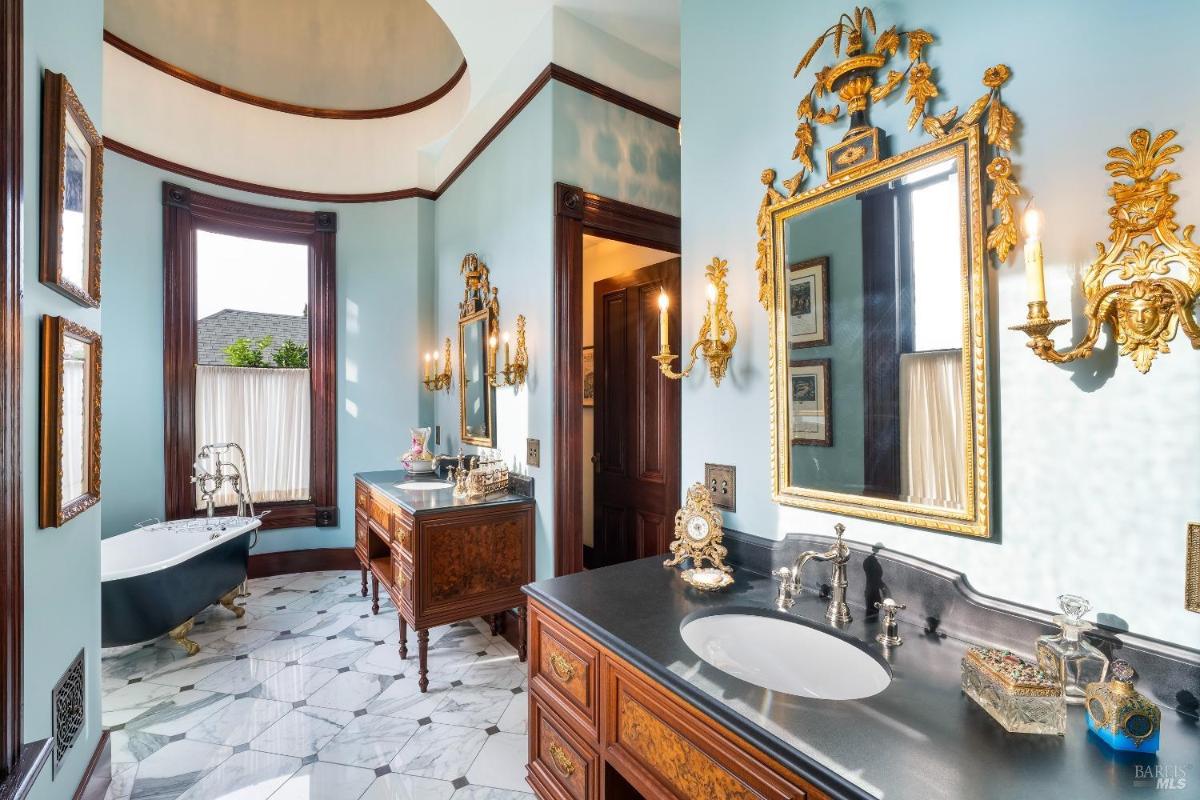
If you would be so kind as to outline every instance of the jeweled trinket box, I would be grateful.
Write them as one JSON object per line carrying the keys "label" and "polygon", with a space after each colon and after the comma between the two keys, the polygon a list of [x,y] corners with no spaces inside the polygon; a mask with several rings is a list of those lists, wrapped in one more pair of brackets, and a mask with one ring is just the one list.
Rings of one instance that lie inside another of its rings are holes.
{"label": "jeweled trinket box", "polygon": [[1007,650],[992,648],[971,647],[962,660],[962,690],[987,712],[1009,732],[1038,734],[1065,735],[1066,723],[1066,703],[1060,683],[1036,665]]}

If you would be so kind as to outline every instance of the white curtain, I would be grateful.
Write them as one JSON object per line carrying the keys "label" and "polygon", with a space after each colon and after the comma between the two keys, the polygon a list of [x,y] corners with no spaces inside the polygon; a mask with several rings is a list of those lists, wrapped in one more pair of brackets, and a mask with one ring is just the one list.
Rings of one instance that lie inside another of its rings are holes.
{"label": "white curtain", "polygon": [[961,349],[901,354],[900,360],[901,476],[901,494],[912,502],[942,507],[963,508],[965,504],[965,481]]}
{"label": "white curtain", "polygon": [[63,363],[62,458],[62,499],[65,504],[85,494],[84,472],[87,444],[85,414],[84,409],[86,393],[86,360],[68,357]]}
{"label": "white curtain", "polygon": [[[196,369],[196,451],[205,444],[235,442],[244,448],[254,502],[262,502],[310,499],[310,375],[308,369],[264,369],[198,365]],[[216,497],[217,505],[231,505],[237,501],[232,489],[223,489]],[[202,505],[197,492],[197,509]],[[230,459],[237,464],[236,454]]]}

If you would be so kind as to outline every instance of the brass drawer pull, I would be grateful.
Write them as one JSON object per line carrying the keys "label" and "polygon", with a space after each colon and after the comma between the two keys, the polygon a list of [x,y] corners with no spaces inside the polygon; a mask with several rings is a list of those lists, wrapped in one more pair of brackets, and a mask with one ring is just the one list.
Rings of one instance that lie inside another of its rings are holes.
{"label": "brass drawer pull", "polygon": [[558,652],[552,652],[549,657],[550,664],[554,673],[559,680],[565,682],[569,681],[576,675],[576,669],[567,659]]}
{"label": "brass drawer pull", "polygon": [[570,777],[576,771],[576,766],[573,760],[569,757],[564,749],[556,743],[551,743],[548,749],[556,767],[565,777]]}

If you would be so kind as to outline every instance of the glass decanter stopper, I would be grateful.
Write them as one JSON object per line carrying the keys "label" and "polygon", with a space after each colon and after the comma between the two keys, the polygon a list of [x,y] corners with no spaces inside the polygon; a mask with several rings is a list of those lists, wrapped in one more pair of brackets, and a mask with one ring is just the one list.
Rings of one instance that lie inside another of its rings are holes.
{"label": "glass decanter stopper", "polygon": [[1108,659],[1096,648],[1081,637],[1081,633],[1092,628],[1092,624],[1081,618],[1090,608],[1090,603],[1080,596],[1065,594],[1057,597],[1063,614],[1053,616],[1053,621],[1061,627],[1060,633],[1039,637],[1036,646],[1039,668],[1051,675],[1056,676],[1062,685],[1066,701],[1071,704],[1084,704],[1087,686],[1092,683],[1102,682],[1106,679],[1109,665]]}

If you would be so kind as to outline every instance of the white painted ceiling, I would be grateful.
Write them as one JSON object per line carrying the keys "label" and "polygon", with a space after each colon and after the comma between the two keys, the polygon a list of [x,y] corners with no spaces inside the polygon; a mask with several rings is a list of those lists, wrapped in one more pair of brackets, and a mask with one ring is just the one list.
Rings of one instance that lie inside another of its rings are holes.
{"label": "white painted ceiling", "polygon": [[425,0],[144,0],[106,0],[105,29],[154,56],[201,77],[250,94],[299,105],[333,109],[367,109],[395,106],[422,97],[443,85],[459,67],[464,57],[452,33]]}

